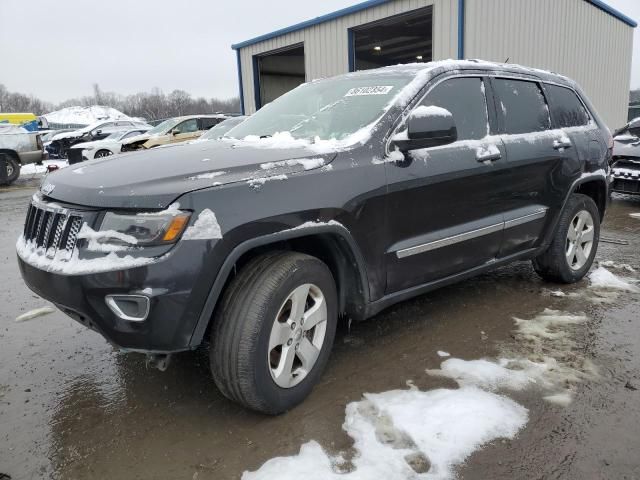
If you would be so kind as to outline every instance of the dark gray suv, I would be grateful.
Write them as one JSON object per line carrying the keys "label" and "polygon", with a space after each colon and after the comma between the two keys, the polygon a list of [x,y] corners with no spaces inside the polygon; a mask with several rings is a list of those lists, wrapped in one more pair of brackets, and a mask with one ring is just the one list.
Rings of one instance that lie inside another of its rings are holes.
{"label": "dark gray suv", "polygon": [[446,61],[369,70],[305,84],[277,99],[216,141],[199,142],[95,160],[48,175],[30,205],[17,252],[22,275],[30,288],[122,349],[149,353],[161,367],[171,353],[193,349],[210,337],[211,372],[218,387],[229,398],[258,411],[273,414],[285,411],[306,398],[327,363],[339,315],[362,320],[397,302],[512,262],[530,259],[539,275],[553,282],[577,282],[587,273],[595,256],[607,200],[612,137],[578,86],[563,76],[522,67],[474,61]]}

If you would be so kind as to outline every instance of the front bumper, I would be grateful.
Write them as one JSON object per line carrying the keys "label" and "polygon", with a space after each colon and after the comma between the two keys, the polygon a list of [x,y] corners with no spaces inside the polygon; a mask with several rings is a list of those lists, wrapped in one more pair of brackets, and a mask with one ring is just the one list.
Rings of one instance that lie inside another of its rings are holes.
{"label": "front bumper", "polygon": [[[166,353],[191,349],[196,347],[191,341],[207,293],[206,289],[193,288],[194,284],[198,284],[199,269],[194,267],[194,259],[202,259],[204,247],[195,245],[196,241],[189,241],[188,249],[181,245],[154,263],[128,269],[78,275],[69,275],[48,271],[30,264],[18,255],[18,263],[23,278],[28,287],[41,297],[52,302],[62,311],[75,320],[103,335],[110,343],[125,350]],[[149,298],[149,313],[144,321],[129,321],[121,319],[108,307],[105,299],[107,295],[143,295]]]}
{"label": "front bumper", "polygon": [[611,190],[618,193],[633,194],[640,194],[640,169],[618,168],[613,167],[611,176],[612,178]]}
{"label": "front bumper", "polygon": [[[217,270],[211,265],[217,240],[182,240],[172,246],[152,247],[142,250],[105,253],[86,251],[86,240],[77,239],[82,223],[94,227],[101,212],[94,210],[82,210],[34,199],[28,212],[23,235],[17,242],[18,263],[24,281],[34,292],[53,303],[75,320],[100,333],[113,344],[124,349],[148,352],[167,353],[195,348],[199,342],[193,335]],[[131,295],[148,297],[149,310],[143,319],[131,320],[117,315],[111,302],[111,309],[107,304],[107,296]]]}

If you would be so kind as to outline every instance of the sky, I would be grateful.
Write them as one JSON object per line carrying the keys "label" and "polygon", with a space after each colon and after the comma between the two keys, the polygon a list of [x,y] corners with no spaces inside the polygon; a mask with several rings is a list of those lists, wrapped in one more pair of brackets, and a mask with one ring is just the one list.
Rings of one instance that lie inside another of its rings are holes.
{"label": "sky", "polygon": [[[108,0],[100,2],[89,2],[85,0],[0,0],[0,82],[12,91],[35,95],[43,100],[56,103],[71,98],[92,94],[92,85],[97,82],[103,91],[129,94],[158,87],[167,93],[175,89],[182,89],[196,96],[227,98],[238,95],[236,56],[230,45],[277,29],[355,4],[360,0],[324,0],[320,2],[293,0],[238,0],[234,1],[208,0]],[[640,22],[640,0],[607,0],[608,4]],[[634,56],[631,87],[640,89],[640,33],[636,29],[634,40]]]}

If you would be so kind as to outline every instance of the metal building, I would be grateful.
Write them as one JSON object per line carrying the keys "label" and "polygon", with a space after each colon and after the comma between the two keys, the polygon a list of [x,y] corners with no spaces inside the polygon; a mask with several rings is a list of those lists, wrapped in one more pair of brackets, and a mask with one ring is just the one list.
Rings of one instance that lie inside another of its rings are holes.
{"label": "metal building", "polygon": [[237,55],[241,102],[244,112],[249,114],[302,82],[368,68],[393,64],[457,58],[475,58],[500,62],[506,61],[549,70],[569,76],[582,85],[601,115],[612,129],[626,123],[630,82],[633,36],[636,22],[599,0],[370,0],[341,10],[233,45]]}

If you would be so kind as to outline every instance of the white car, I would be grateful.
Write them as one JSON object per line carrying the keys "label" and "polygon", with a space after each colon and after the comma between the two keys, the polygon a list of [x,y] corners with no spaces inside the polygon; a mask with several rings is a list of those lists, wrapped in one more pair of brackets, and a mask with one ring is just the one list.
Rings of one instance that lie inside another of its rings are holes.
{"label": "white car", "polygon": [[69,148],[69,158],[82,156],[82,161],[109,156],[120,152],[122,143],[126,140],[146,132],[151,129],[144,127],[115,132],[103,139],[99,140],[75,144]]}

